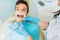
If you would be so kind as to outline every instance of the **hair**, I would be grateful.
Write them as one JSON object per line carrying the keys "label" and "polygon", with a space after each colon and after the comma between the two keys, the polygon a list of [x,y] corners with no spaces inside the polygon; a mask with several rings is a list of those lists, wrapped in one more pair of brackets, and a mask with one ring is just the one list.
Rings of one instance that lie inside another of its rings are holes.
{"label": "hair", "polygon": [[15,3],[17,4],[15,5],[24,4],[27,6],[27,14],[29,11],[29,6],[27,2],[23,0],[19,0]]}
{"label": "hair", "polygon": [[56,12],[54,13],[58,13],[54,15],[54,19],[55,18],[60,15],[60,10],[59,10]]}

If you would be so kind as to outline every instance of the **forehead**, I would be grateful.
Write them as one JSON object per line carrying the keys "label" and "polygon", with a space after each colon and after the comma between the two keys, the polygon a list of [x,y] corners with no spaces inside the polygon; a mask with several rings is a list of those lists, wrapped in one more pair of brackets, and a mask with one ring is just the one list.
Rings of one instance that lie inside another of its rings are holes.
{"label": "forehead", "polygon": [[20,3],[21,4],[17,4],[16,7],[17,8],[26,8],[28,7],[24,4]]}

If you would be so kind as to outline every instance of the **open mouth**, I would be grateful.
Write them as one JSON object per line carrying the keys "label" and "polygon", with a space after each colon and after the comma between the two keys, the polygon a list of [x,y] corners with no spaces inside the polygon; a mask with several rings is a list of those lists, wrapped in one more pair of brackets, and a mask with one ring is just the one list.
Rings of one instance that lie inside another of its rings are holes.
{"label": "open mouth", "polygon": [[24,18],[24,15],[21,15],[17,14],[17,17],[20,18]]}

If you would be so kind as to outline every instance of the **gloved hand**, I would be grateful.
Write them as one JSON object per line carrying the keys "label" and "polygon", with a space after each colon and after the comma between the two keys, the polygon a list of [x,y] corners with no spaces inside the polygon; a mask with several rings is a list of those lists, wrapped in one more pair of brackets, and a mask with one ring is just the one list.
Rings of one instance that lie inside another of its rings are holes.
{"label": "gloved hand", "polygon": [[23,19],[28,22],[32,22],[38,24],[40,20],[36,18],[28,16],[25,16],[27,17]]}

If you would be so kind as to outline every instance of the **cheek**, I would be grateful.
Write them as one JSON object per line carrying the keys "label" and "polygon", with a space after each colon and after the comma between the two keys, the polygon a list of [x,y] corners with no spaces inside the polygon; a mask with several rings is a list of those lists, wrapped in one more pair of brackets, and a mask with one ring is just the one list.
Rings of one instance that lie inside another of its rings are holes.
{"label": "cheek", "polygon": [[18,14],[15,12],[14,15],[15,16]]}
{"label": "cheek", "polygon": [[26,17],[28,14],[29,13],[25,13]]}
{"label": "cheek", "polygon": [[26,14],[24,15],[28,15],[27,11],[23,12]]}
{"label": "cheek", "polygon": [[15,11],[14,14],[14,16],[17,16],[18,12],[19,11]]}
{"label": "cheek", "polygon": [[18,13],[15,13],[15,17],[17,14]]}

